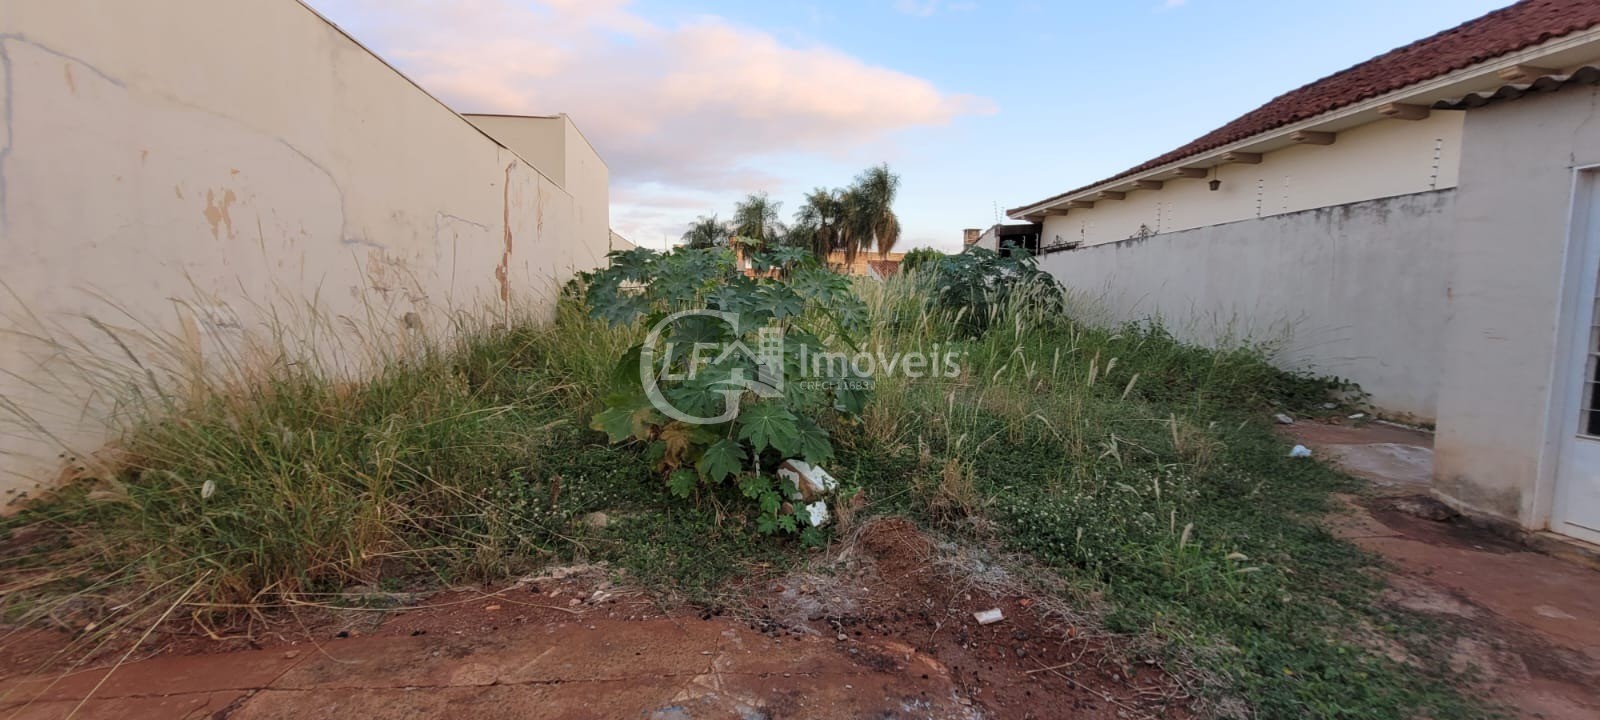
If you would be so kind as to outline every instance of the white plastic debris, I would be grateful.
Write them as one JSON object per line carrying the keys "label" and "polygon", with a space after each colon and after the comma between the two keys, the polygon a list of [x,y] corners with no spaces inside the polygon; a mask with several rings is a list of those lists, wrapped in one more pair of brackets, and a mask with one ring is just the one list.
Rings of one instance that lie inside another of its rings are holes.
{"label": "white plastic debris", "polygon": [[1312,451],[1306,446],[1297,444],[1290,450],[1289,457],[1297,458],[1312,457]]}
{"label": "white plastic debris", "polygon": [[777,472],[780,479],[789,480],[796,488],[790,499],[801,500],[809,502],[831,494],[838,486],[838,481],[825,470],[796,459],[791,459],[780,465]]}
{"label": "white plastic debris", "polygon": [[1279,413],[1274,416],[1275,421],[1279,424],[1286,425],[1294,424],[1295,421],[1293,417],[1283,413]]}
{"label": "white plastic debris", "polygon": [[1360,420],[1366,417],[1366,413],[1356,413],[1349,416],[1348,415],[1348,419],[1353,420]]}
{"label": "white plastic debris", "polygon": [[814,527],[822,527],[829,521],[830,515],[825,501],[820,500],[804,506],[809,514],[810,525]]}
{"label": "white plastic debris", "polygon": [[1004,619],[1002,611],[997,608],[978,612],[973,614],[976,621],[981,625],[987,625],[997,623]]}
{"label": "white plastic debris", "polygon": [[1322,404],[1322,409],[1332,410],[1338,407],[1337,403],[1330,402]]}

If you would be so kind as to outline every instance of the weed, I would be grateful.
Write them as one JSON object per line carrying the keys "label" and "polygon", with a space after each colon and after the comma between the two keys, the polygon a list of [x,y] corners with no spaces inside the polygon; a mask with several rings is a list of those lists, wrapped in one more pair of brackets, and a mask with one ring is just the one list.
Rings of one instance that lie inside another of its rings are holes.
{"label": "weed", "polygon": [[[883,348],[946,348],[960,353],[962,371],[952,378],[881,378],[859,422],[830,425],[834,474],[871,500],[865,511],[851,497],[841,520],[862,512],[903,514],[1029,555],[1056,575],[1068,600],[1100,610],[1107,629],[1157,641],[1169,666],[1203,681],[1191,689],[1217,713],[1236,711],[1269,718],[1479,717],[1486,711],[1453,689],[1461,679],[1436,661],[1443,631],[1376,602],[1381,584],[1371,559],[1318,524],[1333,492],[1353,489],[1350,481],[1314,463],[1290,460],[1263,419],[1268,409],[1322,404],[1340,383],[1276,371],[1257,346],[1209,350],[1183,345],[1153,322],[1110,329],[1081,325],[1064,316],[1058,289],[1024,281],[997,291],[984,280],[963,290],[984,295],[966,303],[942,300],[935,274],[920,271],[857,287],[868,312],[866,343]],[[142,385],[150,412],[132,418],[111,470],[86,477],[5,522],[10,535],[0,607],[12,620],[63,625],[91,646],[170,616],[208,622],[289,605],[318,603],[352,582],[382,587],[393,578],[424,571],[444,582],[503,578],[546,562],[608,561],[667,598],[719,605],[731,584],[778,573],[803,555],[795,542],[759,535],[747,499],[728,483],[707,485],[687,503],[658,480],[656,457],[591,431],[616,359],[639,340],[639,328],[598,323],[569,301],[561,303],[554,323],[471,327],[449,341],[418,347],[356,382],[288,362],[172,395],[151,386],[178,373],[152,373]],[[1396,662],[1375,647],[1410,647],[1416,662]],[[604,528],[584,518],[606,513]]]}
{"label": "weed", "polygon": [[[1453,689],[1461,679],[1437,663],[1400,664],[1358,640],[1352,628],[1368,627],[1385,642],[1414,647],[1437,642],[1435,633],[1376,603],[1380,584],[1371,559],[1318,524],[1331,492],[1354,489],[1349,480],[1314,463],[1291,461],[1263,418],[1269,408],[1318,406],[1346,386],[1338,382],[1273,369],[1259,346],[1208,350],[1180,344],[1156,323],[1141,323],[1110,329],[1085,326],[1041,311],[1043,294],[1020,286],[990,303],[984,331],[969,339],[961,379],[880,380],[868,424],[920,439],[915,447],[888,441],[881,429],[844,444],[840,468],[881,503],[949,529],[956,507],[989,518],[981,532],[1054,568],[1084,598],[1104,598],[1108,630],[1159,640],[1168,663],[1206,681],[1193,689],[1218,715],[1235,710],[1261,717],[1478,717],[1487,712]],[[935,303],[912,319],[874,319],[875,342],[907,344],[966,331],[960,311]],[[917,291],[917,278],[864,290],[874,311],[905,311],[904,293]],[[942,468],[962,468],[959,503],[933,483]]]}

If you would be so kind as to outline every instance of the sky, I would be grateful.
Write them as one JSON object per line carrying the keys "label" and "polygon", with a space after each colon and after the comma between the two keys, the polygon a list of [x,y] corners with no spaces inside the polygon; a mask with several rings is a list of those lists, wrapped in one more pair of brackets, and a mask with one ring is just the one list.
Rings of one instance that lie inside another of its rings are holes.
{"label": "sky", "polygon": [[606,162],[610,172],[612,228],[639,245],[663,249],[699,215],[729,216],[735,203],[750,192],[768,192],[790,216],[807,190],[847,185],[861,169],[885,161],[902,179],[896,208],[904,233],[896,248],[959,249],[962,229],[1004,221],[1003,211],[1115,174],[1193,139],[1289,90],[1507,4],[1506,0],[1114,0],[1064,2],[979,0],[847,0],[808,2],[709,0],[307,0],[310,4],[457,111],[533,115],[567,112]]}

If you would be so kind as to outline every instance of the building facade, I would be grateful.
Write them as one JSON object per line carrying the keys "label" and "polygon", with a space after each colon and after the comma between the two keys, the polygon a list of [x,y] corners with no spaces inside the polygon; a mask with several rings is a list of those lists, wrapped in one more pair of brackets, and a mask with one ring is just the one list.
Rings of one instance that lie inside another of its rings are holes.
{"label": "building facade", "polygon": [[1600,263],[1600,202],[1596,200],[1600,143],[1600,5],[1576,0],[1526,0],[1292,91],[1189,144],[1103,181],[1010,210],[1011,217],[1041,223],[1045,253],[1040,264],[1079,293],[1106,323],[1157,317],[1182,338],[1201,343],[1272,342],[1281,365],[1354,379],[1386,415],[1436,425],[1434,492],[1461,510],[1593,542],[1600,541],[1600,370],[1595,288]]}

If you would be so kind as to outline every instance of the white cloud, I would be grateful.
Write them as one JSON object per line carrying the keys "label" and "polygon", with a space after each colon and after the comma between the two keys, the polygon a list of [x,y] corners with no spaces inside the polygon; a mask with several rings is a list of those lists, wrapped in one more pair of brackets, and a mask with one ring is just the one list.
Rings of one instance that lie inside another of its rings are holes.
{"label": "white cloud", "polygon": [[372,26],[374,45],[422,85],[460,111],[523,114],[568,113],[599,150],[618,184],[656,184],[702,191],[757,189],[782,180],[757,168],[762,158],[800,153],[840,154],[882,141],[906,128],[945,125],[959,116],[994,112],[988,100],[944,91],[927,80],[863,61],[827,46],[790,46],[769,33],[706,15],[675,25],[658,24],[630,11],[627,0],[391,0],[354,0]]}

